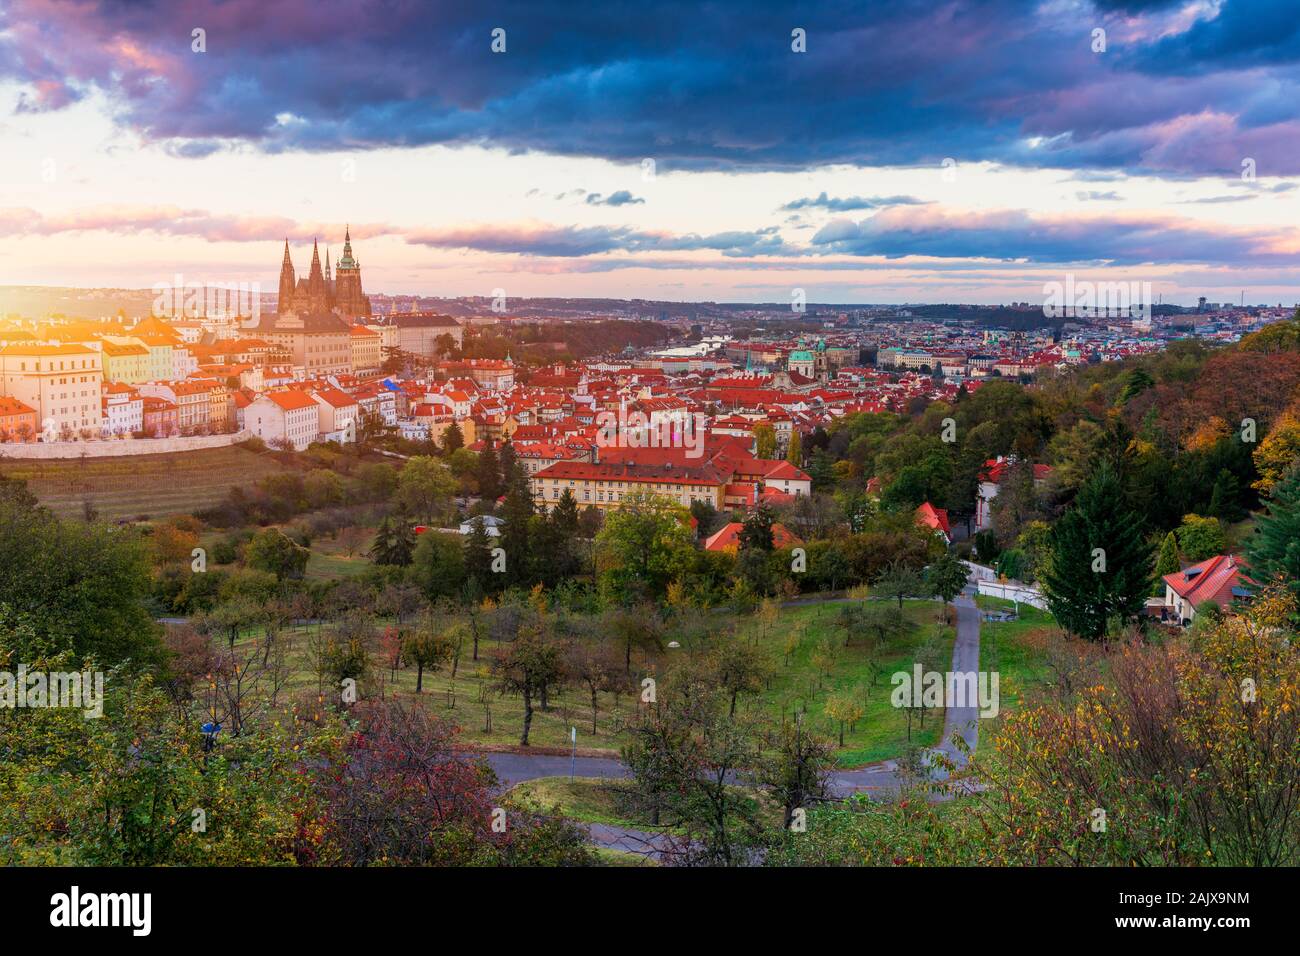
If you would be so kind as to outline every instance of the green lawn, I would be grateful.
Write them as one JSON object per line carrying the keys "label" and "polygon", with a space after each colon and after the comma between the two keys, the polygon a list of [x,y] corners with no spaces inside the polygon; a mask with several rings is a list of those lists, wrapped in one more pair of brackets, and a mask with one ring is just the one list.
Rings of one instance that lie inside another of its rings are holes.
{"label": "green lawn", "polygon": [[[604,824],[643,831],[672,830],[672,826],[656,826],[647,818],[642,818],[625,809],[619,795],[627,783],[615,779],[549,777],[522,782],[509,791],[507,798],[519,806],[537,810],[555,810],[579,822]],[[768,798],[753,788],[736,786],[728,789],[752,801],[758,801],[760,818],[767,825],[780,826],[783,812]]]}
{"label": "green lawn", "polygon": [[311,556],[308,562],[305,575],[308,579],[329,580],[356,576],[363,573],[372,566],[367,555],[374,537],[373,532],[367,529],[364,540],[354,547],[350,557],[337,537],[323,537],[312,541]]}
{"label": "green lawn", "polygon": [[[1019,620],[1004,622],[981,621],[980,670],[999,672],[1000,709],[1004,712],[1017,708],[1027,695],[1045,686],[1052,678],[1047,665],[1048,637],[1059,629],[1050,613],[1025,604],[1019,604]],[[987,609],[1012,609],[1014,602],[981,596],[981,606]]]}
{"label": "green lawn", "polygon": [[[875,652],[875,683],[872,687],[872,651],[859,640],[844,648],[844,632],[836,623],[843,604],[826,604],[782,609],[770,628],[751,618],[732,621],[740,637],[753,640],[770,662],[770,678],[760,692],[739,697],[738,708],[789,718],[802,711],[806,725],[837,741],[839,725],[825,713],[827,697],[834,693],[857,694],[863,702],[865,716],[845,732],[845,745],[837,756],[843,766],[855,766],[900,755],[908,746],[908,713],[891,705],[890,673],[910,670],[918,647],[930,641],[938,668],[948,669],[954,632],[937,622],[938,603],[909,600],[903,610],[913,628]],[[485,636],[476,662],[467,641],[453,675],[451,666],[424,675],[422,693],[415,694],[416,671],[410,666],[392,672],[377,655],[366,693],[407,697],[460,724],[464,741],[491,746],[517,746],[524,721],[522,703],[517,697],[500,695],[492,689],[489,666],[496,644]],[[530,735],[531,745],[568,750],[570,727],[577,727],[579,750],[616,753],[625,741],[618,727],[639,703],[635,695],[599,693],[594,733],[590,696],[578,687],[564,686],[551,693],[547,709],[535,708]],[[291,678],[284,692],[286,699],[305,701],[318,693],[318,680],[312,665],[314,646],[319,643],[323,629],[313,625],[290,629],[280,636],[286,647]],[[939,709],[925,712],[924,727],[913,713],[911,743],[919,747],[935,744],[941,731],[944,713]],[[345,566],[354,573],[367,567],[366,559],[319,553],[315,545],[309,570]],[[651,658],[633,654],[633,677],[658,672],[680,648]],[[818,662],[816,649],[824,637],[835,645],[836,659]],[[797,641],[787,660],[786,639],[793,633]],[[242,645],[261,639],[255,631],[244,635]]]}
{"label": "green lawn", "polygon": [[521,807],[537,810],[556,810],[573,819],[586,823],[599,823],[634,829],[653,829],[649,821],[632,818],[619,807],[620,782],[606,779],[584,778],[548,777],[522,782],[508,792],[507,798]]}

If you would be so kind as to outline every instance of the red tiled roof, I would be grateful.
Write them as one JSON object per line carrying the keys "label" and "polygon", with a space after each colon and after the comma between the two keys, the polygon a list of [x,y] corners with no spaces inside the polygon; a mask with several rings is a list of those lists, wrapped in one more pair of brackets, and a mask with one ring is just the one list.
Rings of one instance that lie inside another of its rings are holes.
{"label": "red tiled roof", "polygon": [[290,391],[268,393],[265,397],[272,401],[286,411],[300,410],[306,408],[316,408],[316,402],[308,395],[301,392]]}
{"label": "red tiled roof", "polygon": [[918,524],[943,532],[945,536],[951,536],[951,530],[947,510],[937,508],[927,501],[916,509],[916,519]]}
{"label": "red tiled roof", "polygon": [[[984,469],[981,474],[981,480],[996,483],[1001,483],[1007,469],[1017,463],[1013,460],[1004,458],[986,460]],[[1033,464],[1034,481],[1045,480],[1051,473],[1051,467],[1044,464]]]}
{"label": "red tiled roof", "polygon": [[1207,600],[1224,607],[1233,599],[1232,590],[1243,582],[1252,583],[1234,557],[1230,555],[1219,555],[1190,566],[1181,571],[1163,575],[1163,580],[1181,597],[1195,607]]}
{"label": "red tiled roof", "polygon": [[[712,535],[705,541],[704,550],[717,551],[739,549],[739,536],[744,524],[740,522],[730,522]],[[774,547],[778,549],[789,547],[801,544],[801,540],[782,524],[778,522],[772,525]]]}
{"label": "red tiled roof", "polygon": [[719,486],[725,484],[725,479],[711,463],[692,466],[673,464],[662,466],[645,465],[625,462],[602,462],[598,464],[579,462],[561,461],[536,473],[535,478],[574,480],[607,480],[646,483]]}

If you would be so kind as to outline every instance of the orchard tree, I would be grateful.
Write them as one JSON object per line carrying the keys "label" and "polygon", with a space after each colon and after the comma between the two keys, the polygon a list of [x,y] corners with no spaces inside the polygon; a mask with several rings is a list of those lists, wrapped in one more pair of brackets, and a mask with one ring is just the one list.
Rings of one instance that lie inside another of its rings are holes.
{"label": "orchard tree", "polygon": [[520,696],[524,707],[524,716],[520,741],[521,746],[530,746],[529,738],[534,712],[534,701],[543,698],[549,689],[558,682],[562,674],[559,649],[555,644],[545,641],[538,628],[529,628],[496,655],[492,666],[496,687],[500,692]]}
{"label": "orchard tree", "polygon": [[968,582],[969,572],[965,564],[950,551],[945,551],[943,555],[927,568],[924,575],[925,588],[932,594],[939,596],[946,603],[951,603],[965,588]]}
{"label": "orchard tree", "polygon": [[769,731],[766,736],[766,752],[759,765],[758,781],[781,806],[783,811],[782,829],[789,830],[797,810],[808,810],[830,798],[829,776],[835,765],[830,742],[806,730],[802,715],[796,715],[795,720],[783,722],[775,731]]}
{"label": "orchard tree", "polygon": [[407,662],[415,664],[417,671],[416,693],[422,693],[423,676],[426,669],[434,673],[445,664],[452,654],[452,643],[447,633],[439,630],[437,626],[437,619],[431,614],[411,633],[405,639],[402,644],[402,656]]}
{"label": "orchard tree", "polygon": [[926,584],[921,574],[915,569],[899,561],[894,561],[876,580],[873,587],[883,597],[895,599],[901,611],[904,599],[918,596],[925,590]]}
{"label": "orchard tree", "polygon": [[771,663],[759,648],[729,635],[714,642],[709,655],[708,668],[713,681],[729,697],[729,716],[735,717],[738,696],[742,693],[756,693],[762,689],[771,672]]}

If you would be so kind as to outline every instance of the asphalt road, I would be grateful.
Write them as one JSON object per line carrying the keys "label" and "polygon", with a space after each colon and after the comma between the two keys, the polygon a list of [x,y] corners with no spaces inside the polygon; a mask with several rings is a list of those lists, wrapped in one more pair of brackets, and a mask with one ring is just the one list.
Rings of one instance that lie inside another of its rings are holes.
{"label": "asphalt road", "polygon": [[[590,778],[624,778],[630,775],[628,769],[616,758],[579,757],[571,763],[571,757],[538,754],[491,753],[483,755],[496,773],[504,790],[526,780],[571,775]],[[949,775],[938,755],[958,767],[964,766],[968,758],[951,740],[959,734],[972,754],[978,743],[979,708],[977,703],[968,706],[947,708],[940,745],[925,752],[923,759],[931,780],[945,780]],[[897,761],[889,760],[860,769],[833,771],[828,778],[829,787],[833,796],[845,798],[859,793],[884,797],[895,795],[905,783]],[[980,652],[980,615],[973,599],[974,589],[969,589],[952,603],[958,615],[951,667],[954,673],[978,672]],[[637,852],[653,857],[659,855],[654,834],[602,824],[590,824],[589,828],[593,842],[600,846]]]}

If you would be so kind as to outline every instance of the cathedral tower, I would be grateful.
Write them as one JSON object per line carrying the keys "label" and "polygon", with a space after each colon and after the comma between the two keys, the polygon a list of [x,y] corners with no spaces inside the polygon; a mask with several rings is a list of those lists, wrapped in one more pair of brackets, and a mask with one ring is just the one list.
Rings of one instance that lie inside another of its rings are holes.
{"label": "cathedral tower", "polygon": [[282,313],[292,311],[296,282],[294,269],[290,255],[288,242],[286,237],[279,283],[277,310]]}

